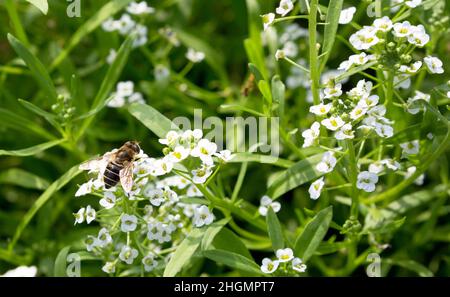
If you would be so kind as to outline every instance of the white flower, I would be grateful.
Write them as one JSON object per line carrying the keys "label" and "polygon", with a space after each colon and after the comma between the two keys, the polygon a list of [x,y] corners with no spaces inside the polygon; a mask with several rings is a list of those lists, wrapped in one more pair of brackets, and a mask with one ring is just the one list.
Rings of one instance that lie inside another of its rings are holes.
{"label": "white flower", "polygon": [[267,14],[261,15],[263,23],[264,31],[266,31],[268,27],[272,24],[275,19],[275,14],[273,13],[269,13]]}
{"label": "white flower", "polygon": [[203,195],[198,189],[195,185],[191,185],[191,187],[190,185],[186,192],[187,197],[202,197]]}
{"label": "white flower", "polygon": [[86,220],[87,224],[90,224],[94,219],[95,221],[96,216],[96,212],[94,208],[92,208],[89,204],[86,208]]}
{"label": "white flower", "polygon": [[302,273],[305,272],[307,267],[300,258],[297,257],[292,260],[292,269],[296,270],[297,271]]}
{"label": "white flower", "polygon": [[425,29],[422,24],[417,26],[413,27],[412,33],[408,37],[408,42],[418,47],[422,47],[426,45],[429,41],[430,40],[430,36],[425,32]]}
{"label": "white flower", "polygon": [[365,191],[366,192],[373,192],[375,189],[375,185],[378,181],[378,176],[375,174],[368,171],[363,171],[358,174],[357,179],[357,188]]}
{"label": "white flower", "polygon": [[124,262],[128,264],[132,264],[134,260],[138,255],[138,251],[135,249],[125,245],[126,246],[123,246],[119,255],[119,258]]}
{"label": "white flower", "polygon": [[329,118],[325,119],[321,121],[321,124],[331,131],[335,131],[344,125],[346,123],[338,116],[336,117],[332,116]]}
{"label": "white flower", "polygon": [[189,60],[194,63],[198,63],[204,60],[205,58],[205,53],[200,51],[197,51],[192,48],[188,48],[188,50],[186,54],[186,58]]}
{"label": "white flower", "polygon": [[347,92],[348,95],[353,98],[364,98],[370,96],[370,93],[373,86],[373,84],[371,81],[367,81],[367,83],[364,79],[359,81],[358,80],[357,86],[349,91],[350,92]]}
{"label": "white flower", "polygon": [[131,96],[128,97],[128,102],[129,104],[136,103],[141,103],[141,104],[145,103],[145,101],[142,94],[138,92],[134,92]]}
{"label": "white flower", "polygon": [[265,258],[262,260],[261,271],[264,273],[268,274],[272,273],[276,271],[279,265],[279,261],[277,260],[273,261],[269,258]]}
{"label": "white flower", "polygon": [[146,190],[144,193],[145,196],[149,198],[150,203],[154,206],[159,206],[165,201],[164,196],[164,192],[160,189],[146,189]]}
{"label": "white flower", "polygon": [[293,8],[293,4],[291,0],[281,0],[278,7],[276,9],[276,13],[282,16],[284,16],[290,12]]}
{"label": "white flower", "polygon": [[75,194],[75,197],[83,196],[92,192],[93,186],[93,181],[91,178],[89,181],[85,183],[80,186]]}
{"label": "white flower", "polygon": [[352,125],[348,123],[344,125],[335,133],[335,138],[338,140],[350,139],[354,138],[354,132],[352,129]]}
{"label": "white flower", "polygon": [[147,5],[148,4],[144,1],[138,3],[134,1],[128,5],[128,6],[126,10],[130,13],[136,15],[147,14],[154,13],[154,8]]}
{"label": "white flower", "polygon": [[114,61],[117,55],[117,53],[115,49],[110,49],[109,53],[106,59],[107,63],[111,65]]}
{"label": "white flower", "polygon": [[383,171],[384,167],[382,163],[379,161],[372,163],[369,166],[368,171],[371,173],[377,174]]}
{"label": "white flower", "polygon": [[286,249],[279,249],[276,251],[276,255],[278,259],[279,262],[288,262],[294,258],[293,252],[292,249],[288,248],[284,248]]}
{"label": "white flower", "polygon": [[376,35],[377,29],[373,27],[367,26],[360,30],[356,32],[350,36],[349,40],[353,47],[358,50],[366,50],[370,48],[374,45],[378,43],[380,40]]}
{"label": "white flower", "polygon": [[123,214],[121,218],[121,231],[124,232],[128,232],[135,231],[137,226],[137,218],[135,215]]}
{"label": "white flower", "polygon": [[429,102],[431,97],[429,94],[426,94],[419,91],[415,91],[415,96],[411,98],[408,98],[407,103],[407,111],[412,114],[417,114],[422,108],[422,106],[414,103],[419,100],[423,100],[427,102]]}
{"label": "white flower", "polygon": [[295,42],[291,41],[287,41],[284,45],[282,51],[283,51],[285,56],[293,58],[291,57],[293,57],[297,56],[298,52],[298,47]]}
{"label": "white flower", "polygon": [[320,133],[320,123],[316,122],[315,122],[311,125],[310,129],[308,129],[302,132],[302,137],[304,137],[304,142],[303,147],[308,147],[312,145],[314,141],[314,140],[318,138]]}
{"label": "white flower", "polygon": [[401,65],[399,69],[399,72],[410,74],[413,74],[417,72],[421,67],[423,63],[421,62],[423,61],[417,61],[415,62],[409,66],[405,65]]}
{"label": "white flower", "polygon": [[314,200],[318,199],[320,197],[322,189],[324,185],[324,177],[321,177],[312,183],[308,191],[310,195],[310,198]]}
{"label": "white flower", "polygon": [[[417,168],[414,166],[410,166],[412,167],[407,168],[407,173],[406,171],[405,179],[409,178],[410,177],[416,172]],[[423,174],[422,174],[413,182],[417,185],[421,186],[424,182],[425,175]]]}
{"label": "white flower", "polygon": [[83,223],[85,218],[85,209],[84,207],[80,209],[79,208],[78,212],[73,214],[75,216],[75,220],[74,225]]}
{"label": "white flower", "polygon": [[106,209],[110,209],[110,208],[114,207],[116,201],[116,197],[114,193],[109,191],[105,192],[103,197],[99,202],[100,205]]}
{"label": "white flower", "polygon": [[431,73],[441,74],[444,72],[443,65],[442,61],[439,58],[431,56],[428,56],[424,58],[424,61],[428,68]]}
{"label": "white flower", "polygon": [[327,86],[324,90],[324,98],[327,98],[338,97],[343,94],[342,93],[341,87],[342,89],[342,83],[341,85],[340,83],[330,87]]}
{"label": "white flower", "polygon": [[321,104],[311,106],[309,110],[311,113],[322,116],[322,115],[326,115],[330,110],[332,106],[332,104],[330,103],[326,104],[320,103]]}
{"label": "white flower", "polygon": [[401,166],[398,162],[392,159],[385,159],[380,161],[380,163],[384,165],[390,169],[395,171],[399,169]]}
{"label": "white flower", "polygon": [[102,228],[99,232],[97,238],[99,245],[103,247],[111,243],[112,243],[112,238],[109,232],[106,228]]}
{"label": "white flower", "polygon": [[102,29],[105,31],[110,32],[114,31],[118,29],[116,21],[115,21],[111,18],[109,18],[103,22],[102,25]]}
{"label": "white flower", "polygon": [[120,34],[125,35],[129,33],[134,28],[136,24],[131,17],[127,14],[123,14],[119,20],[115,21],[114,20],[115,24],[114,26],[119,30]]}
{"label": "white flower", "polygon": [[411,8],[414,8],[418,6],[422,3],[422,0],[412,0],[410,1],[405,1],[405,5],[406,5]]}
{"label": "white flower", "polygon": [[334,153],[329,151],[328,151],[323,154],[321,162],[320,162],[316,165],[316,169],[320,172],[324,173],[328,173],[332,171],[334,168],[337,162],[336,158],[334,157]]}
{"label": "white flower", "polygon": [[158,264],[159,263],[155,260],[153,255],[151,254],[150,254],[146,256],[142,259],[142,263],[144,266],[144,270],[147,272],[151,272]]}
{"label": "white flower", "polygon": [[356,13],[356,8],[354,7],[351,7],[341,10],[339,20],[339,24],[347,24],[351,22],[353,18],[355,11]]}
{"label": "white flower", "polygon": [[448,91],[446,95],[447,95],[447,98],[450,98],[450,91]]}
{"label": "white flower", "polygon": [[363,108],[368,108],[376,106],[378,103],[379,99],[378,95],[370,95],[372,96],[365,97],[360,100],[357,105]]}
{"label": "white flower", "polygon": [[388,138],[393,136],[393,130],[392,126],[384,124],[377,122],[374,123],[375,132],[381,137]]}
{"label": "white flower", "polygon": [[281,208],[281,204],[278,202],[274,202],[269,196],[265,195],[261,198],[260,202],[260,206],[258,210],[258,211],[262,216],[266,216],[269,208],[273,208],[272,209],[275,213],[279,212]]}
{"label": "white flower", "polygon": [[116,94],[115,94],[113,98],[112,99],[108,101],[107,106],[113,108],[120,108],[124,106],[126,102],[125,98]]}
{"label": "white flower", "polygon": [[100,246],[100,243],[98,239],[93,236],[89,235],[86,239],[85,241],[86,249],[88,252],[92,252],[95,248]]}
{"label": "white flower", "polygon": [[409,36],[412,32],[413,34],[414,27],[407,21],[405,21],[401,23],[395,23],[393,26],[393,31],[394,29],[393,35],[400,38]]}
{"label": "white flower", "polygon": [[197,227],[201,227],[205,225],[209,225],[213,222],[214,218],[214,216],[207,206],[203,205],[201,206],[196,208],[194,212],[193,224]]}
{"label": "white flower", "polygon": [[151,172],[151,175],[155,176],[159,176],[164,175],[170,172],[173,168],[173,163],[165,157],[165,158],[157,160],[153,163],[153,167]]}
{"label": "white flower", "polygon": [[235,156],[231,155],[231,150],[223,150],[219,152],[213,155],[217,157],[224,162],[228,162]]}
{"label": "white flower", "polygon": [[206,139],[201,139],[198,143],[196,147],[191,151],[191,156],[200,158],[204,164],[208,165],[212,165],[213,161],[212,157],[214,153],[216,153],[217,148],[216,144]]}
{"label": "white flower", "polygon": [[419,140],[414,140],[412,141],[399,144],[402,149],[402,157],[409,155],[414,155],[419,153]]}
{"label": "white flower", "polygon": [[5,273],[2,275],[0,275],[0,277],[35,277],[37,273],[37,268],[34,266],[20,266],[13,269],[9,270]]}
{"label": "white flower", "polygon": [[102,271],[104,271],[106,273],[110,274],[115,272],[115,262],[106,262],[104,266],[102,267]]}
{"label": "white flower", "polygon": [[168,160],[174,163],[180,162],[181,161],[185,159],[189,156],[190,150],[185,148],[182,146],[177,146],[173,151],[168,154]]}
{"label": "white flower", "polygon": [[170,75],[170,70],[165,65],[159,64],[155,66],[154,71],[154,76],[156,81],[165,81]]}
{"label": "white flower", "polygon": [[205,183],[207,179],[212,173],[211,167],[212,166],[204,165],[199,168],[200,169],[192,170],[191,172],[193,176],[193,178],[192,179],[195,184],[201,184]]}
{"label": "white flower", "polygon": [[171,146],[172,146],[177,143],[180,137],[180,135],[175,131],[169,131],[164,139],[159,139],[159,142],[164,145]]}
{"label": "white flower", "polygon": [[393,26],[393,24],[389,17],[385,16],[384,17],[374,20],[373,25],[376,29],[383,32],[387,32],[391,30]]}
{"label": "white flower", "polygon": [[133,47],[135,48],[146,44],[148,39],[147,38],[148,33],[148,29],[146,26],[139,24],[133,29],[133,32],[137,35],[134,41],[133,42]]}
{"label": "white flower", "polygon": [[117,88],[116,93],[118,96],[125,97],[132,95],[134,91],[134,83],[131,81],[123,81],[125,82],[120,82],[117,84]]}
{"label": "white flower", "polygon": [[358,105],[354,107],[354,108],[350,113],[350,118],[353,120],[359,119],[361,116],[365,115],[368,109],[364,107]]}
{"label": "white flower", "polygon": [[284,51],[285,50],[282,50],[278,49],[275,54],[275,56],[276,60],[283,59],[287,56],[286,55]]}

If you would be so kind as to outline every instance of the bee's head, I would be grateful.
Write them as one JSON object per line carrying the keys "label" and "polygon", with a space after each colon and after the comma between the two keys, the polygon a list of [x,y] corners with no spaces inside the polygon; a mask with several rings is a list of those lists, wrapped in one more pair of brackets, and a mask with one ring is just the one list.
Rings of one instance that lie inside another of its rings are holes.
{"label": "bee's head", "polygon": [[137,141],[128,141],[123,145],[125,146],[132,150],[137,154],[141,151],[139,150],[141,150],[139,145]]}

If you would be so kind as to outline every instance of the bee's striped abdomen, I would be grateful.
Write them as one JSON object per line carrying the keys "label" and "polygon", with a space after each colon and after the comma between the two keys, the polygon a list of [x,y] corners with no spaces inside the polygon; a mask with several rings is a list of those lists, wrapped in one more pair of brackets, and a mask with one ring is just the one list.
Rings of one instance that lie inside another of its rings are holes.
{"label": "bee's striped abdomen", "polygon": [[107,166],[103,176],[104,181],[105,185],[105,188],[110,188],[114,186],[119,182],[120,179],[119,172],[124,167],[113,162],[109,162]]}

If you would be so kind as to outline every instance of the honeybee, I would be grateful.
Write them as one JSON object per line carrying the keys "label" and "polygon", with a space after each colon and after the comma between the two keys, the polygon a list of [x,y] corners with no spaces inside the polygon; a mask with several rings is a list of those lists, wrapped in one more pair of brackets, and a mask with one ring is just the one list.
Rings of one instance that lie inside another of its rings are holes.
{"label": "honeybee", "polygon": [[83,170],[93,170],[91,171],[99,170],[102,175],[106,190],[107,189],[113,187],[120,181],[123,189],[127,194],[131,191],[133,184],[133,172],[134,164],[141,149],[140,148],[138,142],[134,141],[127,141],[118,149],[105,154],[99,158],[93,159],[81,164],[79,168]]}

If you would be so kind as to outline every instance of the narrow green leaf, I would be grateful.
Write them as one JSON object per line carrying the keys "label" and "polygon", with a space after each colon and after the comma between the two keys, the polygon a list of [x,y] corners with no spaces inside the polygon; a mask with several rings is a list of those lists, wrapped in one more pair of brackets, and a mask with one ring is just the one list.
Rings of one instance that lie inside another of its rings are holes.
{"label": "narrow green leaf", "polygon": [[56,115],[53,114],[44,110],[30,102],[22,99],[18,99],[19,103],[20,103],[26,108],[32,112],[42,117],[46,120],[53,126],[59,130],[60,126],[56,120]]}
{"label": "narrow green leaf", "polygon": [[76,165],[68,171],[57,180],[51,184],[43,194],[36,200],[32,206],[24,216],[22,220],[17,228],[13,237],[7,248],[11,251],[20,237],[22,233],[32,219],[35,215],[41,208],[46,203],[53,197],[57,197],[53,194],[58,191],[77,175],[81,173],[81,170],[77,167],[80,165]]}
{"label": "narrow green leaf", "polygon": [[0,123],[2,126],[21,131],[21,132],[28,133],[32,132],[44,138],[49,139],[54,139],[54,136],[51,134],[49,132],[33,122],[21,116],[16,113],[6,109],[0,108]]}
{"label": "narrow green leaf", "polygon": [[382,262],[393,265],[396,265],[401,267],[412,271],[417,273],[419,276],[424,277],[433,277],[433,272],[421,264],[413,260],[408,259],[402,260],[404,259],[395,259],[390,258],[386,259],[383,259]]}
{"label": "narrow green leaf", "polygon": [[163,115],[158,111],[152,107],[148,105],[144,104],[134,103],[128,109],[131,114],[148,128],[160,138],[164,138],[169,130],[179,130],[179,128],[170,120]]}
{"label": "narrow green leaf", "polygon": [[0,173],[0,183],[7,184],[11,184],[23,187],[25,188],[41,190],[46,189],[49,185],[48,181],[34,174],[28,172],[24,170],[16,168],[12,168],[4,171]]}
{"label": "narrow green leaf", "polygon": [[212,244],[215,249],[225,250],[231,252],[242,255],[247,258],[253,260],[253,259],[247,247],[237,235],[229,229],[225,227],[225,228],[221,229],[219,233],[216,235]]}
{"label": "narrow green leaf", "polygon": [[223,112],[231,111],[235,112],[239,111],[244,112],[260,117],[265,117],[265,114],[248,107],[236,104],[224,104],[220,106],[220,111]]}
{"label": "narrow green leaf", "polygon": [[298,162],[293,165],[288,169],[278,174],[273,180],[269,181],[268,195],[274,199],[279,197],[285,193],[303,184],[321,176],[323,174],[315,169],[316,165],[320,162],[322,158],[322,154],[318,154]]}
{"label": "narrow green leaf", "polygon": [[0,148],[0,156],[4,155],[15,156],[19,156],[21,157],[34,155],[43,151],[44,151],[65,141],[65,139],[57,139],[59,140],[55,140],[44,143],[38,145],[23,149],[17,150],[9,150],[11,151],[5,150],[1,150]]}
{"label": "narrow green leaf", "polygon": [[16,52],[24,61],[30,69],[34,77],[40,86],[46,93],[49,98],[53,101],[55,101],[57,97],[57,93],[54,85],[44,65],[28,50],[26,46],[21,43],[17,38],[12,35],[8,33],[7,37],[11,45]]}
{"label": "narrow green leaf", "polygon": [[285,86],[278,75],[275,75],[272,79],[271,85],[272,91],[272,97],[274,102],[279,104],[278,105],[278,115],[281,119],[279,120],[283,121],[284,112],[285,100]]}
{"label": "narrow green leaf", "polygon": [[25,0],[28,2],[32,4],[37,8],[45,15],[47,15],[48,11],[48,4],[47,0]]}
{"label": "narrow green leaf", "polygon": [[272,96],[269,84],[264,80],[260,80],[258,84],[258,87],[261,93],[265,99],[268,104],[271,104],[272,102]]}
{"label": "narrow green leaf", "polygon": [[322,51],[323,55],[321,61],[320,69],[323,69],[328,59],[330,53],[334,44],[337,31],[340,14],[343,4],[343,0],[330,0],[328,7],[326,18],[326,24],[324,29],[324,33]]}
{"label": "narrow green leaf", "polygon": [[276,251],[280,249],[284,248],[284,241],[282,228],[277,216],[271,207],[269,209],[266,217],[266,221],[268,230],[269,238],[271,239],[272,245],[273,250]]}
{"label": "narrow green leaf", "polygon": [[206,250],[209,248],[217,234],[218,234],[225,225],[229,222],[230,218],[226,218],[219,221],[215,222],[209,226],[204,235],[201,244],[201,250]]}
{"label": "narrow green leaf", "polygon": [[371,67],[377,63],[379,62],[377,61],[372,61],[365,64],[355,67],[353,67],[349,70],[343,73],[335,78],[335,82],[339,82],[345,79],[346,78],[351,76],[359,72],[361,72]]}
{"label": "narrow green leaf", "polygon": [[254,162],[264,164],[268,164],[285,168],[289,168],[290,167],[294,164],[292,161],[269,155],[263,155],[254,153],[244,152],[242,153],[235,153],[233,158],[228,162],[231,163],[235,163]]}
{"label": "narrow green leaf", "polygon": [[102,8],[79,28],[72,36],[64,50],[60,52],[53,62],[50,68],[51,70],[55,69],[80,42],[83,38],[89,34],[102,24],[107,19],[127,6],[127,5],[134,0],[113,0],[107,2]]}
{"label": "narrow green leaf", "polygon": [[317,213],[317,215],[308,223],[303,231],[296,240],[295,245],[295,255],[301,258],[305,262],[313,255],[325,236],[329,227],[332,217],[333,212],[332,210],[332,206],[330,206]]}
{"label": "narrow green leaf", "polygon": [[220,263],[239,270],[248,272],[257,275],[262,275],[260,268],[255,262],[241,255],[231,252],[223,250],[217,250],[213,250],[203,251],[202,254],[206,257],[216,262],[216,263]]}
{"label": "narrow green leaf", "polygon": [[56,258],[54,266],[54,276],[57,277],[66,277],[66,264],[67,256],[69,252],[71,247],[70,246],[66,246],[59,252]]}

